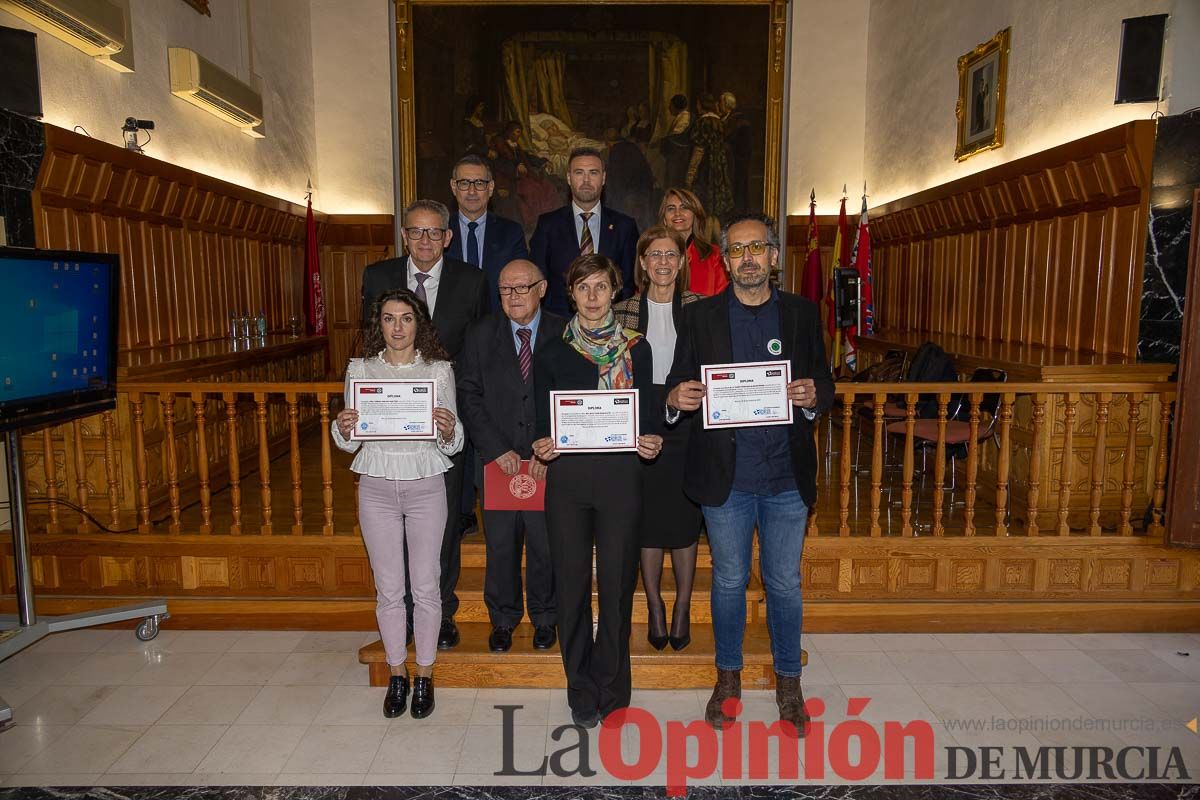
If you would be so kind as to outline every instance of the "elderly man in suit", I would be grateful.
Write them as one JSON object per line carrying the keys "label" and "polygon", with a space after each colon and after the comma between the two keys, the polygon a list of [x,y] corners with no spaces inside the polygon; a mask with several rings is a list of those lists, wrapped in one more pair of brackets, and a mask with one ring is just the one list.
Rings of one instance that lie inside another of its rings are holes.
{"label": "elderly man in suit", "polygon": [[[498,282],[502,311],[484,318],[470,329],[456,369],[460,415],[484,463],[495,463],[505,475],[514,475],[523,468],[523,460],[529,460],[531,474],[539,481],[545,478],[546,465],[531,458],[535,427],[535,413],[532,368],[534,354],[548,342],[563,335],[565,319],[541,310],[540,303],[546,292],[546,282],[535,264],[527,260],[514,260],[502,269]],[[512,646],[512,631],[523,618],[521,566],[522,540],[526,551],[525,599],[534,629],[533,648],[546,650],[555,644],[556,613],[553,577],[544,512],[487,510],[485,493],[484,524],[487,557],[484,596],[493,628],[488,645],[493,652],[507,652]]]}
{"label": "elderly man in suit", "polygon": [[599,151],[591,148],[577,148],[569,155],[567,177],[572,199],[568,206],[541,215],[530,241],[531,259],[540,267],[548,282],[547,310],[564,316],[570,313],[565,282],[565,277],[570,264],[581,255],[598,253],[611,259],[620,269],[625,287],[633,287],[638,229],[632,218],[601,204],[601,195],[606,179],[604,162]]}
{"label": "elderly man in suit", "polygon": [[528,252],[522,228],[518,223],[488,211],[488,204],[494,193],[495,184],[490,165],[478,155],[469,155],[462,158],[455,164],[450,181],[450,187],[457,204],[457,212],[453,219],[453,230],[455,234],[446,250],[447,256],[466,262],[483,270],[487,277],[491,311],[498,311],[501,306],[497,290],[500,271],[511,261],[528,258]]}
{"label": "elderly man in suit", "polygon": [[[808,719],[800,686],[802,609],[800,561],[808,515],[816,499],[817,458],[813,434],[815,417],[833,405],[834,386],[825,356],[819,311],[809,300],[772,288],[768,279],[779,258],[779,242],[772,219],[760,215],[745,215],[733,218],[721,232],[721,247],[732,283],[723,293],[685,306],[667,386],[666,422],[673,425],[685,412],[691,416],[691,437],[683,491],[702,507],[712,559],[712,609],[717,682],[706,708],[706,721],[721,728],[734,720],[728,700],[741,697],[742,648],[745,624],[745,597],[753,535],[757,526],[780,719],[803,737]],[[699,413],[707,387],[700,381],[701,365],[786,360],[790,362],[792,380],[787,386],[788,399],[795,408],[793,423],[729,429],[705,428]]]}
{"label": "elderly man in suit", "polygon": [[[362,280],[362,318],[364,322],[371,305],[381,292],[394,287],[408,287],[427,303],[440,342],[453,360],[463,347],[467,329],[487,311],[487,282],[483,272],[469,264],[444,256],[445,249],[454,238],[448,209],[442,203],[431,200],[417,200],[404,210],[402,236],[408,256],[376,262],[365,269]],[[460,522],[457,514],[449,513],[442,544],[440,582],[443,618],[438,643],[439,650],[457,646],[459,634],[453,618],[459,606],[455,592],[460,570]],[[454,467],[445,473],[448,505],[451,510],[460,507],[466,459],[461,451],[453,457]]]}

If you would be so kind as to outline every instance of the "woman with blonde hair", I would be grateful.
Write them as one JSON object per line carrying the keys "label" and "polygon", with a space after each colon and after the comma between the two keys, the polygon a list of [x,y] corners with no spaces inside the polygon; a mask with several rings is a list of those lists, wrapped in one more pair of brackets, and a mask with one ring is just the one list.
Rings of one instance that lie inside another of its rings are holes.
{"label": "woman with blonde hair", "polygon": [[710,241],[708,232],[709,222],[704,208],[696,194],[685,188],[674,187],[667,190],[660,205],[659,218],[662,225],[681,234],[687,244],[687,255],[688,289],[702,296],[710,296],[721,293],[729,285],[728,276],[719,248]]}
{"label": "woman with blonde hair", "polygon": [[[694,579],[701,519],[700,508],[683,494],[683,477],[690,425],[663,426],[663,451],[655,462],[642,467],[642,496],[654,499],[642,505],[639,529],[642,580],[646,592],[648,620],[647,641],[660,651],[669,643],[677,651],[690,643],[690,600]],[[613,307],[619,324],[646,336],[653,352],[653,387],[647,401],[655,408],[665,408],[666,378],[671,368],[677,332],[685,306],[702,298],[688,289],[688,252],[683,233],[659,224],[642,233],[637,246],[638,263],[635,278],[640,293]],[[666,550],[670,550],[676,590],[669,631],[660,587]]]}

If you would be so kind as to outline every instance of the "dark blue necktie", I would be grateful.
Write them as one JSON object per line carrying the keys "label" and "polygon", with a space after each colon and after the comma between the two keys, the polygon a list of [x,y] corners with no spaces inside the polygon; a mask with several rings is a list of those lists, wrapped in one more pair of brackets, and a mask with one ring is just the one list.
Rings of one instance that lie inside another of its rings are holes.
{"label": "dark blue necktie", "polygon": [[480,265],[478,241],[476,234],[476,230],[479,224],[475,221],[468,222],[468,233],[466,243],[466,259],[469,263],[478,268]]}

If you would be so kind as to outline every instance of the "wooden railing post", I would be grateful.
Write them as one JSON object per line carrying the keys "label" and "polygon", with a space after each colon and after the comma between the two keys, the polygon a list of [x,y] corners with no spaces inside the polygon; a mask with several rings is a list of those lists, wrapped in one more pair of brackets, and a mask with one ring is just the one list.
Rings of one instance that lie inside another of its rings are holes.
{"label": "wooden railing post", "polygon": [[1155,471],[1154,492],[1152,504],[1152,519],[1150,533],[1156,536],[1162,536],[1164,531],[1164,513],[1165,491],[1167,468],[1167,451],[1174,394],[1165,392],[1160,396],[1160,420],[1157,452],[1155,459]]}
{"label": "wooden railing post", "polygon": [[1037,393],[1032,399],[1032,439],[1028,479],[1027,512],[1027,536],[1039,536],[1039,513],[1042,455],[1045,439],[1045,421],[1047,398],[1046,393]]}
{"label": "wooden railing post", "polygon": [[210,485],[206,425],[206,404],[205,395],[201,392],[193,392],[191,396],[197,441],[197,472],[198,476],[201,519],[199,530],[200,534],[211,534],[212,530],[211,521],[211,489]]}
{"label": "wooden railing post", "polygon": [[145,445],[144,414],[142,394],[134,391],[130,395],[135,453],[135,470],[138,486],[138,497],[140,520],[138,527],[140,533],[149,533],[151,529],[148,474]]}
{"label": "wooden railing post", "polygon": [[902,507],[901,511],[902,525],[902,536],[909,537],[914,536],[914,530],[912,516],[912,488],[914,465],[914,438],[916,407],[918,395],[910,392],[906,394],[905,433],[902,478]]}
{"label": "wooden railing post", "polygon": [[881,536],[880,515],[880,509],[882,489],[884,425],[884,412],[887,396],[883,393],[875,393],[873,403],[874,416],[871,479],[871,494],[870,505],[871,511],[870,536],[875,537]]}
{"label": "wooden railing post", "polygon": [[1140,393],[1131,393],[1127,395],[1128,411],[1128,430],[1124,457],[1119,532],[1121,536],[1131,536],[1133,532],[1131,523],[1136,455],[1137,428],[1140,420],[1140,409],[1144,396]]}
{"label": "wooden railing post", "polygon": [[1092,458],[1091,489],[1089,500],[1089,535],[1097,536],[1101,534],[1100,518],[1103,490],[1106,468],[1106,443],[1110,406],[1112,394],[1104,392],[1097,396],[1095,427],[1096,440]]}
{"label": "wooden railing post", "polygon": [[944,392],[937,395],[938,416],[937,421],[937,438],[935,451],[933,509],[932,531],[934,536],[943,536],[945,532],[943,521],[947,420],[950,395]]}
{"label": "wooden railing post", "polygon": [[843,424],[840,466],[839,523],[839,537],[849,536],[850,532],[848,523],[850,496],[850,477],[852,469],[851,460],[850,434],[853,421],[853,412],[854,392],[849,390],[843,398]]}
{"label": "wooden railing post", "polygon": [[981,393],[971,393],[970,398],[969,427],[969,439],[967,444],[966,471],[966,478],[967,484],[965,492],[964,511],[964,536],[975,536],[975,527],[974,522],[979,454],[978,440],[979,436]]}
{"label": "wooden railing post", "polygon": [[256,404],[256,412],[258,435],[258,455],[261,493],[262,521],[260,528],[261,535],[273,535],[270,477],[270,459],[267,424],[267,394],[263,392],[255,392],[253,396]]}
{"label": "wooden railing post", "polygon": [[112,411],[105,411],[103,415],[104,446],[105,454],[105,469],[109,507],[110,525],[115,529],[120,527],[120,508],[119,487],[116,464],[115,429],[114,416]]}
{"label": "wooden railing post", "polygon": [[1076,411],[1080,396],[1078,392],[1069,392],[1064,402],[1064,436],[1060,472],[1057,534],[1064,537],[1070,534],[1069,523],[1070,500],[1073,478],[1073,446]]}
{"label": "wooden railing post", "polygon": [[302,487],[301,482],[301,461],[299,435],[299,410],[296,392],[286,392],[285,397],[288,408],[288,417],[290,440],[290,461],[292,490],[293,522],[291,530],[292,535],[303,535]]}
{"label": "wooden railing post", "polygon": [[999,451],[997,461],[996,520],[995,536],[1008,536],[1007,520],[1009,475],[1011,458],[1011,431],[1015,393],[1003,393],[998,411],[1000,416],[999,431]]}
{"label": "wooden railing post", "polygon": [[169,532],[174,534],[180,532],[180,499],[177,456],[175,437],[175,416],[174,403],[175,397],[173,393],[168,392],[160,395],[164,428],[163,440],[164,456],[171,520],[169,527]]}
{"label": "wooden railing post", "polygon": [[76,479],[76,502],[80,510],[77,531],[81,533],[86,533],[92,528],[86,513],[89,494],[87,486],[86,465],[81,421],[77,418],[71,421],[75,475]]}
{"label": "wooden railing post", "polygon": [[241,513],[240,456],[237,432],[237,394],[232,392],[225,392],[222,396],[225,404],[229,478],[230,482],[231,522],[230,531],[231,535],[240,535],[242,531]]}
{"label": "wooden railing post", "polygon": [[320,417],[321,428],[318,434],[321,440],[321,458],[323,521],[322,534],[328,536],[334,534],[333,515],[333,500],[332,477],[330,407],[329,397],[323,393],[318,398]]}

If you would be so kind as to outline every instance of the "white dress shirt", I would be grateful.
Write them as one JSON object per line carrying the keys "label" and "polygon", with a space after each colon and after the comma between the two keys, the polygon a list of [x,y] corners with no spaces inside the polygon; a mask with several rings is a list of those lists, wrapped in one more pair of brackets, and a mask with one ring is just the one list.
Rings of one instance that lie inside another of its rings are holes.
{"label": "white dress shirt", "polygon": [[[601,205],[598,201],[595,206],[591,209],[592,215],[588,220],[588,226],[592,233],[593,247],[593,252],[600,254]],[[577,241],[582,245],[583,221],[580,215],[586,212],[573,202],[571,203]]]}
{"label": "white dress shirt", "polygon": [[[424,288],[426,295],[428,309],[431,319],[435,310],[438,288],[444,260],[441,257],[427,273],[429,277],[424,281]],[[415,276],[419,271],[413,263],[410,255],[407,264],[407,287],[415,293],[419,284]]]}
{"label": "white dress shirt", "polygon": [[653,384],[664,384],[671,369],[677,336],[672,315],[672,302],[658,303],[647,298],[648,315],[646,337],[652,347],[653,377]]}

